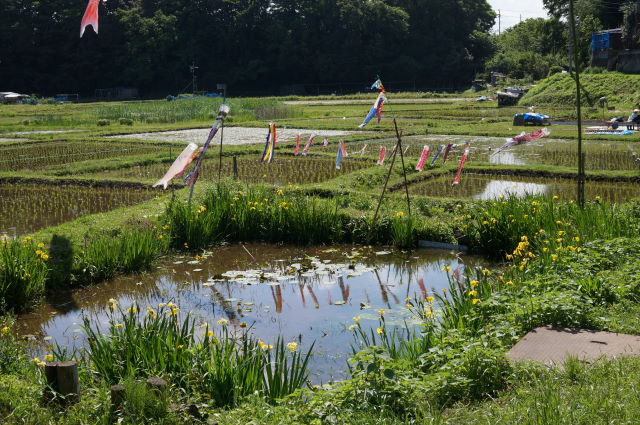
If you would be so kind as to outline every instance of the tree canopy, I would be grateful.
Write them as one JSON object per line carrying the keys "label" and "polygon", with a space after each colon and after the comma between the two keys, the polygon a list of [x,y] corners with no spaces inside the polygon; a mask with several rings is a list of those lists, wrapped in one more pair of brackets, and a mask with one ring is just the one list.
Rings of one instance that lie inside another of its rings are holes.
{"label": "tree canopy", "polygon": [[567,62],[567,32],[566,25],[557,19],[532,18],[524,21],[508,29],[494,38],[498,49],[496,54],[487,63],[487,70],[501,72],[516,78],[530,77],[537,80],[547,76],[551,67],[560,66]]}
{"label": "tree canopy", "polygon": [[97,36],[90,30],[79,40],[79,24],[86,5],[85,0],[3,0],[0,5],[0,89],[50,94],[58,92],[77,92],[91,94],[94,89],[121,85],[138,87],[144,95],[175,93],[190,83],[189,64],[198,65],[199,88],[212,89],[218,81],[240,90],[260,89],[265,93],[273,92],[283,85],[370,81],[379,73],[387,81],[416,81],[419,87],[453,87],[467,85],[493,51],[489,35],[495,16],[486,0],[460,0],[444,2],[440,0],[110,0],[100,4],[100,32]]}
{"label": "tree canopy", "polygon": [[[590,16],[598,20],[602,24],[604,28],[615,28],[621,25],[623,18],[623,14],[622,7],[626,4],[637,2],[630,0],[575,0],[574,4],[575,8],[575,14],[578,20]],[[569,0],[543,0],[545,8],[549,11],[550,15],[556,18],[568,17],[569,11]]]}

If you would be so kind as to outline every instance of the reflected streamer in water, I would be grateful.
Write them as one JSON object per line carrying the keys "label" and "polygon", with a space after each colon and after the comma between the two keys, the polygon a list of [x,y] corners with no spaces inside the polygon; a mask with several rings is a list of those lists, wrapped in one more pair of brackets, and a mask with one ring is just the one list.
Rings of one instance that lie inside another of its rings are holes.
{"label": "reflected streamer in water", "polygon": [[124,277],[92,287],[81,289],[61,299],[51,300],[32,314],[22,316],[19,321],[22,333],[47,335],[58,344],[74,349],[84,347],[84,332],[80,327],[83,315],[90,315],[103,327],[107,327],[109,298],[115,298],[123,310],[137,303],[141,309],[170,301],[178,304],[182,312],[189,312],[202,322],[215,323],[221,318],[227,319],[231,327],[238,329],[246,324],[254,335],[264,341],[273,342],[280,334],[287,341],[297,341],[304,350],[315,341],[315,354],[311,361],[311,374],[315,383],[344,377],[347,370],[345,360],[349,357],[354,339],[348,328],[354,316],[361,316],[361,326],[375,329],[378,325],[377,309],[385,309],[387,326],[413,325],[417,323],[404,304],[407,297],[424,298],[448,286],[447,274],[441,268],[448,266],[462,275],[465,268],[477,266],[478,258],[460,257],[445,251],[420,250],[412,252],[378,252],[368,249],[350,247],[324,248],[279,247],[271,245],[254,244],[246,246],[255,260],[240,246],[220,247],[195,260],[192,256],[179,256],[166,261],[155,271],[145,275]]}

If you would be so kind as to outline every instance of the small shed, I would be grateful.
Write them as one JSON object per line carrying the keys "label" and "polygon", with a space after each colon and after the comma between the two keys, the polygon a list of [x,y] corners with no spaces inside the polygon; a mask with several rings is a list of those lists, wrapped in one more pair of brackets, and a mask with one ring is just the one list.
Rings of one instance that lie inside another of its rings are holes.
{"label": "small shed", "polygon": [[1,103],[10,104],[14,104],[19,102],[20,100],[25,99],[30,97],[29,95],[16,93],[14,92],[0,92],[0,101]]}

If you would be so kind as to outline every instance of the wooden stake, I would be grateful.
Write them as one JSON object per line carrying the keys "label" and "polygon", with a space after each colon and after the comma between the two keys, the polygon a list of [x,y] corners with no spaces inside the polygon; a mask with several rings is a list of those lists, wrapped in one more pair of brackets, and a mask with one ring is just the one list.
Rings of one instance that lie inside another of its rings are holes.
{"label": "wooden stake", "polygon": [[238,176],[237,159],[237,155],[233,155],[233,176],[234,180],[238,180]]}

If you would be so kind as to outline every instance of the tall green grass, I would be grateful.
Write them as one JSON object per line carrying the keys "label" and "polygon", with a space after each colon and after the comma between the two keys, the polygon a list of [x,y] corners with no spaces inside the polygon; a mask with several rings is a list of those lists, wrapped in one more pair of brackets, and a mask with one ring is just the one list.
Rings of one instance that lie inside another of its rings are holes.
{"label": "tall green grass", "polygon": [[492,258],[504,259],[506,255],[511,255],[525,237],[531,246],[530,250],[540,253],[546,248],[574,246],[582,242],[597,239],[612,239],[617,237],[634,236],[640,232],[640,221],[629,214],[626,208],[617,204],[612,204],[599,200],[588,201],[583,208],[571,201],[567,202],[548,197],[535,196],[524,198],[510,197],[485,204],[481,208],[473,209],[456,218],[463,228],[473,249],[477,252]]}
{"label": "tall green grass", "polygon": [[[73,278],[76,284],[94,283],[112,278],[119,274],[136,272],[148,269],[157,258],[168,251],[169,240],[160,230],[153,228],[125,228],[114,235],[92,235],[86,242],[83,250],[75,257]],[[57,284],[64,284],[62,281]]]}
{"label": "tall green grass", "polygon": [[43,244],[36,244],[29,236],[19,240],[11,240],[7,235],[0,235],[0,312],[13,311],[17,313],[25,311],[32,302],[42,295],[45,289],[45,282],[48,273],[47,262],[49,256],[46,252]]}
{"label": "tall green grass", "polygon": [[163,218],[169,228],[173,246],[179,248],[199,249],[223,241],[233,242],[257,240],[271,242],[284,242],[302,244],[313,244],[351,242],[358,243],[391,244],[403,248],[411,248],[417,244],[418,222],[397,212],[394,216],[383,216],[374,223],[370,215],[353,216],[339,208],[339,200],[317,198],[289,188],[276,188],[267,186],[247,185],[225,181],[210,187],[203,196],[191,205],[178,199],[173,199],[167,208]]}
{"label": "tall green grass", "polygon": [[172,200],[166,211],[165,217],[174,244],[179,247],[187,246],[193,249],[201,248],[220,241],[243,241],[260,240],[272,242],[315,243],[338,242],[342,240],[342,225],[343,215],[338,212],[338,204],[333,201],[321,200],[294,193],[285,189],[278,189],[259,186],[246,186],[227,183],[221,183],[209,189],[199,201],[191,206],[179,200]]}
{"label": "tall green grass", "polygon": [[161,305],[156,309],[148,308],[143,312],[135,306],[123,312],[113,299],[109,306],[111,312],[108,331],[104,334],[98,323],[86,317],[84,323],[88,345],[86,355],[97,374],[111,384],[134,377],[163,376],[185,391],[201,394],[218,406],[234,406],[248,395],[259,393],[271,401],[284,397],[306,384],[308,379],[308,363],[313,346],[305,353],[298,351],[297,344],[286,344],[279,338],[274,348],[255,338],[246,330],[236,334],[230,330],[224,320],[214,327],[204,324],[198,327],[194,318],[189,315],[182,316],[177,305],[170,303]]}

